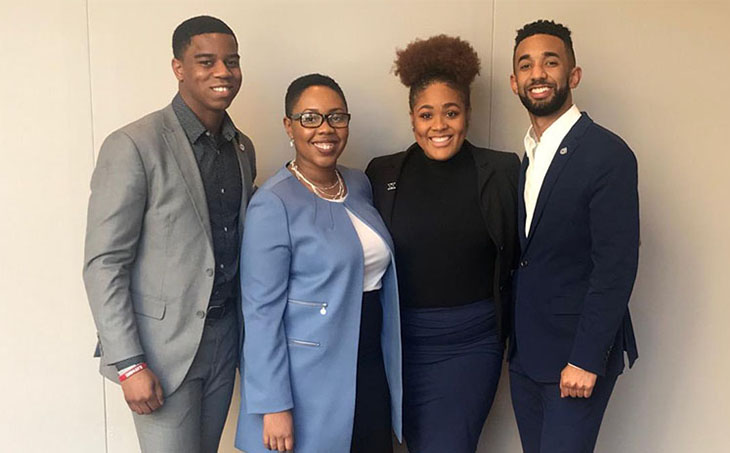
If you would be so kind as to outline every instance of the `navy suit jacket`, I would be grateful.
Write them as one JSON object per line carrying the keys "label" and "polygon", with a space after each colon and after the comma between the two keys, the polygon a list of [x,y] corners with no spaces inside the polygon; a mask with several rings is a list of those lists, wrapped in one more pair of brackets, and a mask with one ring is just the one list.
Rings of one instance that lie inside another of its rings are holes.
{"label": "navy suit jacket", "polygon": [[600,375],[618,375],[624,368],[623,350],[627,352],[630,367],[638,355],[628,305],[637,270],[639,241],[639,218],[636,158],[621,138],[593,122],[584,112],[561,143],[550,165],[539,194],[529,234],[525,237],[525,207],[523,194],[528,158],[524,158],[519,180],[518,215],[521,255],[514,281],[514,325],[510,357],[518,350],[518,367],[532,379],[541,382],[559,382],[561,370],[569,363]]}

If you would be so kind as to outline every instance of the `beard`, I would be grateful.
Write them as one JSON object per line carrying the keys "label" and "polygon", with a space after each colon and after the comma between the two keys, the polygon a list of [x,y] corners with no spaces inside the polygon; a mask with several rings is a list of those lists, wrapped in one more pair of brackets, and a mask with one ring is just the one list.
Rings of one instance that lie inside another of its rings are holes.
{"label": "beard", "polygon": [[[567,81],[564,85],[556,87],[554,96],[546,101],[534,102],[528,96],[522,92],[519,93],[519,98],[526,109],[535,116],[540,117],[551,115],[561,109],[561,108],[565,103],[570,92]],[[538,83],[546,83],[543,81],[538,81]]]}

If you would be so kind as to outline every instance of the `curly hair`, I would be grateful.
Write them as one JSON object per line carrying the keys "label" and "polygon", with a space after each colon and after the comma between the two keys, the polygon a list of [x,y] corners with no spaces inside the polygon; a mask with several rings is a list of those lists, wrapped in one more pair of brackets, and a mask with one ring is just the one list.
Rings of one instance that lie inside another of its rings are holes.
{"label": "curly hair", "polygon": [[557,23],[552,20],[541,19],[525,25],[521,29],[517,31],[513,53],[513,59],[518,46],[524,39],[537,34],[545,34],[557,37],[562,40],[566,49],[572,65],[575,66],[576,62],[571,35],[571,31],[561,23]]}
{"label": "curly hair", "polygon": [[470,44],[462,39],[441,34],[424,40],[418,39],[412,42],[404,49],[397,49],[394,71],[404,85],[410,89],[409,98],[409,107],[413,109],[416,99],[426,87],[435,82],[443,82],[461,94],[466,107],[470,108],[470,86],[473,81],[480,71],[480,60],[476,52]]}

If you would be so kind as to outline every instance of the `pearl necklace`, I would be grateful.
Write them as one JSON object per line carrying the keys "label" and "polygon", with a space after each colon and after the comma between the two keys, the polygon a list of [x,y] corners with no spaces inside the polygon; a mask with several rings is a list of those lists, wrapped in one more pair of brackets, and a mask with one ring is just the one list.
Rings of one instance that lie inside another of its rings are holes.
{"label": "pearl necklace", "polygon": [[[321,198],[334,201],[344,198],[345,192],[345,185],[338,170],[335,167],[336,182],[330,186],[326,187],[322,187],[317,185],[305,177],[298,168],[295,161],[290,161],[289,167],[298,179],[308,185],[313,190],[311,191]],[[333,188],[338,187],[337,193],[333,195],[324,192]]]}

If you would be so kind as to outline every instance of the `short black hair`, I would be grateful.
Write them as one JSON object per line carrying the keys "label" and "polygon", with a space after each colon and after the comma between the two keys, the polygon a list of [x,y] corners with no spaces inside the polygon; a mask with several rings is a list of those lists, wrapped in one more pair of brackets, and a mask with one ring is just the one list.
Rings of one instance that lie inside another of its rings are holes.
{"label": "short black hair", "polygon": [[231,35],[237,43],[236,36],[230,27],[221,20],[212,16],[202,15],[187,19],[177,26],[173,33],[172,40],[172,44],[173,54],[176,59],[181,59],[185,51],[190,44],[193,37],[197,35],[211,33],[219,33]]}
{"label": "short black hair", "polygon": [[517,31],[513,53],[513,60],[515,55],[518,45],[525,39],[534,35],[543,34],[554,36],[562,40],[566,49],[572,65],[575,66],[576,60],[571,37],[571,32],[565,25],[549,20],[541,19],[525,25],[521,29]]}
{"label": "short black hair", "polygon": [[300,76],[289,84],[285,97],[285,113],[287,117],[291,117],[295,105],[304,91],[308,88],[314,86],[324,86],[330,88],[338,94],[347,108],[347,102],[344,93],[335,80],[328,76],[316,73]]}

